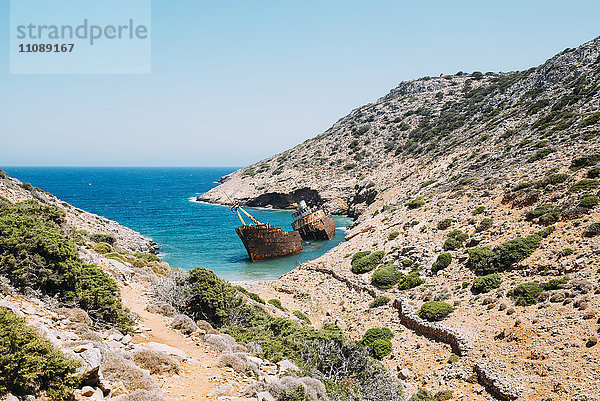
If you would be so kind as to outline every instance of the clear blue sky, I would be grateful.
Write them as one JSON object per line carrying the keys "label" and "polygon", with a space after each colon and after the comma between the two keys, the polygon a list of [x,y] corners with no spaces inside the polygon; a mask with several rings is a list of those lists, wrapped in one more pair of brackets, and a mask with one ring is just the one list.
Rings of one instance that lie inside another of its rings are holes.
{"label": "clear blue sky", "polygon": [[8,0],[2,0],[0,33],[0,165],[240,166],[268,157],[320,133],[354,108],[378,99],[403,80],[460,71],[507,71],[525,69],[538,65],[566,47],[575,47],[600,35],[600,2],[596,1],[368,1],[284,1],[254,1],[152,0],[152,74],[144,75],[9,75]]}

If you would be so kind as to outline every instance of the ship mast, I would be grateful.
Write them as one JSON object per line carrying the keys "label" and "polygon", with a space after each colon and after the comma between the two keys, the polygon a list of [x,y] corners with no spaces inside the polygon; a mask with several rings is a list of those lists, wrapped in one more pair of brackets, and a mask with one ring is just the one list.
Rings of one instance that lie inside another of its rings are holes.
{"label": "ship mast", "polygon": [[242,225],[246,226],[246,224],[242,217],[240,213],[240,210],[256,224],[258,225],[262,224],[242,208],[238,201],[234,201],[230,198],[228,194],[225,193],[225,194],[232,204],[232,205],[229,210],[236,212],[242,224]]}

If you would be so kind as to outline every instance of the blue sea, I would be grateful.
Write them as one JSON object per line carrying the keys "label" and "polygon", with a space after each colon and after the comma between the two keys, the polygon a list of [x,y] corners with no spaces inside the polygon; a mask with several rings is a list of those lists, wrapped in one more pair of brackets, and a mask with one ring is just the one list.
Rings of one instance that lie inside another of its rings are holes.
{"label": "blue sea", "polygon": [[[143,168],[115,167],[111,168],[81,167],[1,167],[10,175],[24,182],[28,182],[79,208],[114,220],[151,238],[160,245],[160,256],[172,266],[187,269],[200,266],[213,270],[222,277],[232,281],[274,279],[288,272],[301,263],[318,257],[344,240],[345,228],[352,222],[348,217],[334,216],[337,228],[335,237],[331,241],[305,242],[301,253],[278,259],[251,263],[244,248],[235,231],[235,227],[240,225],[239,218],[226,207],[196,202],[195,197],[216,186],[219,178],[237,169],[235,168]],[[259,221],[273,223],[286,230],[291,229],[291,211],[246,208]]]}

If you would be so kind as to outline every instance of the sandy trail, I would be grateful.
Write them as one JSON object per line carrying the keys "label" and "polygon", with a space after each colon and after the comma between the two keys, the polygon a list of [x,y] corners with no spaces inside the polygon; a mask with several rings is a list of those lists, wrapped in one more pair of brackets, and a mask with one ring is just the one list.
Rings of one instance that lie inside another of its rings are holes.
{"label": "sandy trail", "polygon": [[[208,348],[205,344],[197,343],[193,340],[172,329],[169,325],[171,319],[145,311],[146,298],[138,291],[131,287],[123,287],[121,291],[124,304],[132,311],[140,316],[140,323],[151,331],[135,335],[133,341],[137,343],[155,342],[174,347],[185,352],[188,359],[181,364],[181,371],[179,375],[170,376],[153,376],[163,390],[165,398],[172,400],[201,400],[214,399],[208,395],[212,390],[221,384],[226,383],[232,384],[238,393],[244,385],[231,369],[217,367],[218,353]],[[232,397],[240,394],[231,394]]]}

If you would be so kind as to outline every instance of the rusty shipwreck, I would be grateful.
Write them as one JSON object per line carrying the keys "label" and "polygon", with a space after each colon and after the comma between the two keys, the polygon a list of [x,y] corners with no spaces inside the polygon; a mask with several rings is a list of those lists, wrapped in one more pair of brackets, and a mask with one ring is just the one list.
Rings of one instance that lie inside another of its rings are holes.
{"label": "rusty shipwreck", "polygon": [[[229,208],[238,215],[242,225],[236,228],[236,232],[240,238],[246,249],[250,260],[257,261],[276,258],[294,254],[303,250],[302,239],[298,231],[285,231],[268,223],[262,223],[257,220],[242,208],[239,203],[232,201],[233,205]],[[246,224],[240,213],[240,211],[250,218],[254,224]]]}
{"label": "rusty shipwreck", "polygon": [[326,215],[322,208],[311,207],[307,206],[306,202],[302,199],[297,206],[297,210],[293,214],[294,220],[292,224],[293,229],[299,233],[303,240],[330,240],[335,234],[335,224],[334,220]]}

